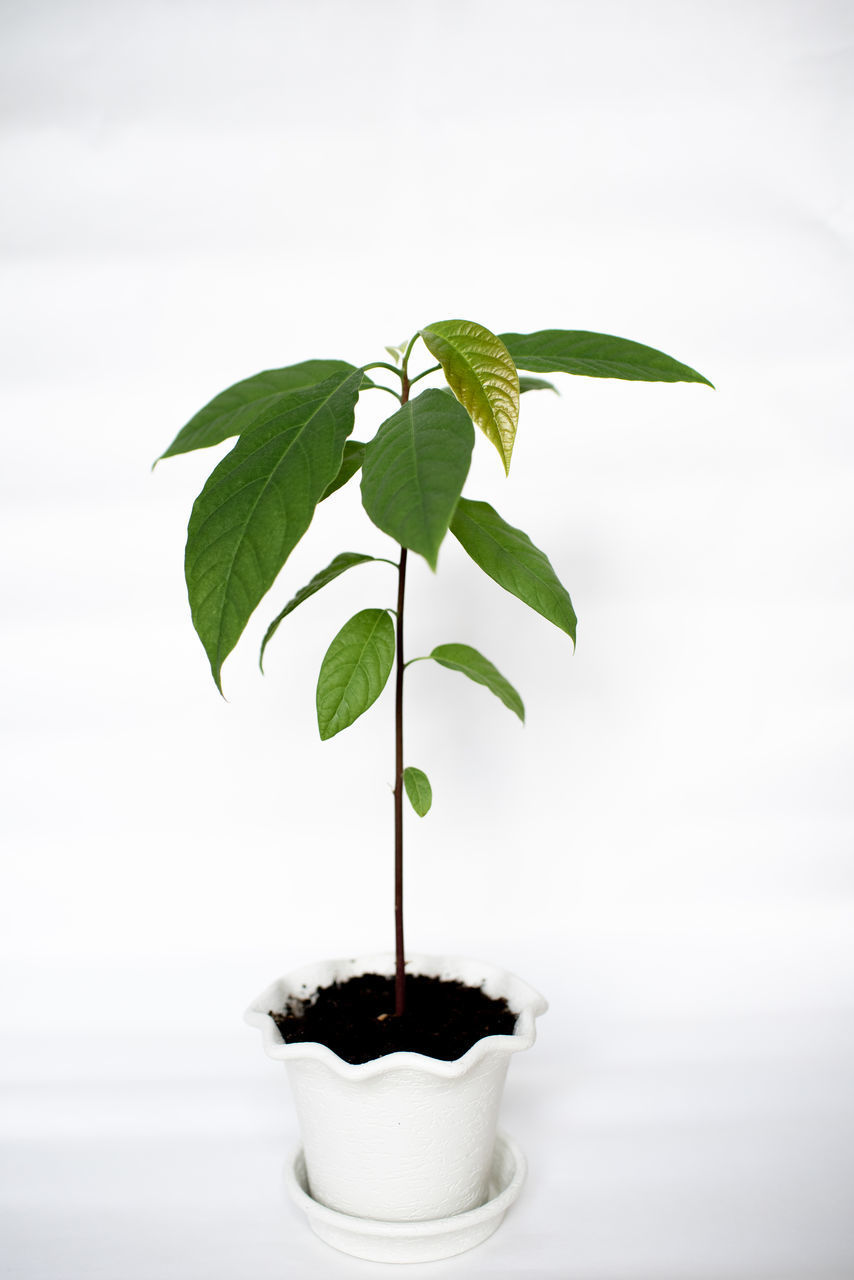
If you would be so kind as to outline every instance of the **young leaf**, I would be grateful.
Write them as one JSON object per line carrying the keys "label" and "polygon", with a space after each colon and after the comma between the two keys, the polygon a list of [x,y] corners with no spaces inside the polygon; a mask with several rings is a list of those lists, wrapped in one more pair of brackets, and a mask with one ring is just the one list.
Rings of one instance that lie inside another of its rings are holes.
{"label": "young leaf", "polygon": [[542,330],[528,335],[508,333],[501,336],[517,367],[535,372],[560,372],[593,377],[647,381],[711,383],[698,372],[653,348],[622,338],[586,331]]}
{"label": "young leaf", "polygon": [[488,503],[460,498],[451,525],[451,530],[474,561],[496,582],[569,635],[575,644],[577,619],[568,593],[559,580],[546,555],[534,545],[525,533],[507,524]]}
{"label": "young leaf", "polygon": [[292,612],[302,603],[351,567],[376,560],[374,556],[358,553],[341,553],[325,568],[319,572],[295,594],[271,623],[266,631],[261,647],[259,658],[259,664],[263,671],[263,660],[266,647],[285,617]]}
{"label": "young leaf", "polygon": [[530,391],[548,389],[552,390],[555,394],[559,394],[557,387],[552,383],[543,379],[522,375],[519,379],[520,389],[520,394]]}
{"label": "young leaf", "polygon": [[345,444],[341,465],[338,473],[332,482],[327,487],[320,500],[324,500],[346,484],[351,477],[362,467],[366,445],[362,442],[348,440]]}
{"label": "young leaf", "polygon": [[475,682],[488,688],[511,710],[524,722],[524,705],[518,693],[494,665],[475,649],[470,646],[461,644],[446,644],[434,648],[429,657],[444,667],[461,672]]}
{"label": "young leaf", "polygon": [[474,434],[469,414],[453,397],[429,389],[405,405],[384,422],[365,450],[361,486],[363,506],[374,524],[404,546],[423,554],[433,568],[469,469]]}
{"label": "young leaf", "polygon": [[[279,369],[264,371],[234,384],[216,396],[186,423],[160,459],[218,444],[247,430],[281,393],[319,384],[335,374],[352,373],[355,367],[346,361],[318,359],[306,361]],[[371,380],[363,374],[363,387],[371,385]]]}
{"label": "young leaf", "polygon": [[366,609],[354,615],[337,634],[330,645],[323,660],[318,679],[316,698],[318,723],[321,739],[326,740],[350,725],[373,704],[384,688],[393,664],[395,652],[394,626],[387,611],[380,609]]}
{"label": "young leaf", "polygon": [[407,795],[414,810],[420,816],[425,816],[432,804],[432,788],[426,774],[418,768],[410,766],[404,769],[403,780]]}
{"label": "young leaf", "polygon": [[221,692],[221,668],[254,610],[309,525],[319,498],[340,469],[344,441],[352,429],[362,373],[337,373],[319,385],[283,395],[261,417],[211,473],[191,512],[185,557],[185,572],[194,625],[209,657],[213,677]]}
{"label": "young leaf", "polygon": [[497,448],[507,473],[509,467],[519,415],[519,383],[517,369],[504,343],[482,325],[462,320],[450,320],[432,324],[420,331],[426,346],[440,363],[450,386],[473,420]]}

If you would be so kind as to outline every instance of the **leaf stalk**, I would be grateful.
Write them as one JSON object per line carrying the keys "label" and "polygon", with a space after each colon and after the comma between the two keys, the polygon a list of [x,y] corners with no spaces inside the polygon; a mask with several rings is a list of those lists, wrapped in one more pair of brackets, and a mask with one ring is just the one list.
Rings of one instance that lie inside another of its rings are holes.
{"label": "leaf stalk", "polygon": [[410,380],[410,387],[425,377],[441,369],[441,364],[436,364],[423,371]]}

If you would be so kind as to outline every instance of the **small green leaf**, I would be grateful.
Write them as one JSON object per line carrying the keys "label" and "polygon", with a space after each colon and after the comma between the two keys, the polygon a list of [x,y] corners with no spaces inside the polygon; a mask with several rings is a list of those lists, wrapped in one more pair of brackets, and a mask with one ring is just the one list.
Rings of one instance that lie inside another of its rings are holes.
{"label": "small green leaf", "polygon": [[383,423],[365,451],[361,485],[363,506],[375,525],[405,547],[423,554],[433,568],[469,469],[474,433],[468,413],[455,399],[435,390],[428,390],[406,404]]}
{"label": "small green leaf", "polygon": [[351,477],[362,467],[366,445],[362,442],[348,440],[345,444],[341,465],[338,474],[328,486],[319,500],[323,501],[346,484]]}
{"label": "small green leaf", "polygon": [[537,378],[523,375],[519,377],[520,390],[520,394],[534,390],[542,390],[547,389],[552,390],[555,394],[559,394],[557,387],[552,383],[544,379]]}
{"label": "small green leaf", "polygon": [[[246,430],[282,393],[319,384],[335,374],[353,373],[356,367],[344,361],[319,359],[306,361],[279,369],[264,371],[234,384],[213,398],[184,426],[160,458],[164,458],[215,445]],[[373,384],[367,376],[363,375],[362,389]]]}
{"label": "small green leaf", "polygon": [[263,661],[265,650],[283,619],[296,609],[300,604],[334,580],[348,569],[367,562],[374,562],[376,557],[359,553],[341,553],[335,557],[331,563],[318,573],[292,597],[268,627],[262,643],[259,658],[259,664],[263,671]]}
{"label": "small green leaf", "polygon": [[195,503],[190,517],[185,558],[185,572],[194,625],[209,657],[213,677],[221,691],[221,665],[236,644],[248,620],[309,525],[319,499],[340,468],[344,443],[352,428],[362,371],[336,374],[320,385],[283,394],[239,440],[229,454],[215,467]]}
{"label": "small green leaf", "polygon": [[387,611],[382,609],[366,609],[354,615],[335,636],[324,657],[318,679],[316,699],[318,723],[321,739],[326,740],[350,725],[372,705],[382,692],[392,668],[395,652],[394,626]]}
{"label": "small green leaf", "polygon": [[489,660],[471,646],[460,644],[446,644],[434,648],[429,657],[445,667],[465,674],[472,680],[488,688],[511,710],[524,722],[524,706],[521,698],[514,688]]}
{"label": "small green leaf", "polygon": [[410,766],[404,769],[403,780],[407,795],[414,810],[421,817],[425,816],[432,804],[432,788],[426,774],[418,768]]}
{"label": "small green leaf", "polygon": [[698,372],[655,349],[632,341],[609,335],[585,331],[544,330],[529,334],[506,333],[501,336],[517,367],[535,372],[560,372],[593,377],[629,380],[675,382],[694,382],[713,385]]}
{"label": "small green leaf", "polygon": [[496,335],[477,323],[461,320],[435,322],[419,331],[428,349],[440,363],[450,386],[471,417],[496,447],[508,472],[519,417],[519,383],[517,369],[505,345]]}
{"label": "small green leaf", "polygon": [[451,530],[474,561],[496,582],[569,635],[575,644],[577,619],[568,593],[559,580],[546,555],[534,545],[524,532],[507,524],[488,503],[460,498],[451,525]]}

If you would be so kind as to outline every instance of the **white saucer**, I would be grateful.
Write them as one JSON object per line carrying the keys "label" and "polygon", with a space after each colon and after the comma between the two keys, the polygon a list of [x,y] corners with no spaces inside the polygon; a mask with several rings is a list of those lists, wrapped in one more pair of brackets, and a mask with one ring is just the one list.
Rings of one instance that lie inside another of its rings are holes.
{"label": "white saucer", "polygon": [[342,1252],[367,1260],[393,1263],[434,1261],[459,1254],[481,1243],[495,1231],[518,1196],[526,1177],[526,1161],[518,1145],[504,1133],[498,1133],[489,1179],[489,1199],[481,1206],[450,1217],[410,1222],[372,1220],[341,1213],[317,1202],[309,1195],[303,1151],[299,1149],[285,1170],[286,1187],[295,1204],[305,1212],[314,1233],[328,1244]]}

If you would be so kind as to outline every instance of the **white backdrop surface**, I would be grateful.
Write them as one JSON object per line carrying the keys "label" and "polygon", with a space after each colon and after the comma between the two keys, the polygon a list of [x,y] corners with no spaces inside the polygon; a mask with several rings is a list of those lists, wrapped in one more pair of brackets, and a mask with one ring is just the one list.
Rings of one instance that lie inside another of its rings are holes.
{"label": "white backdrop surface", "polygon": [[[578,646],[483,578],[449,538],[435,575],[413,564],[407,614],[410,653],[455,640],[480,647],[523,693],[525,729],[488,693],[426,663],[409,674],[407,754],[434,782],[434,811],[407,826],[407,930],[412,949],[477,955],[517,970],[552,999],[535,1052],[513,1064],[507,1121],[533,1166],[525,1197],[489,1246],[428,1274],[672,1280],[829,1280],[854,1275],[852,1120],[852,709],[851,165],[853,11],[845,3],[443,3],[51,3],[2,9],[2,227],[3,605],[2,1116],[5,1271],[20,1278],[362,1275],[373,1269],[330,1254],[280,1204],[277,1169],[296,1135],[277,1072],[238,1023],[243,1005],[276,974],[318,958],[391,946],[391,697],[331,743],[317,741],[313,681],[328,640],[356,608],[393,602],[388,568],[362,567],[304,606],[275,637],[262,678],[255,659],[266,622],[338,550],[392,551],[360,512],[355,483],[324,507],[224,670],[227,703],[218,698],[190,623],[181,568],[190,504],[220,449],[149,465],[202,402],[240,376],[318,355],[368,362],[431,320],[462,315],[499,331],[585,327],[645,341],[702,370],[718,390],[559,377],[561,396],[526,395],[510,480],[481,440],[466,493],[489,501],[547,551],[580,614]],[[359,405],[359,437],[388,412],[381,396]]]}

